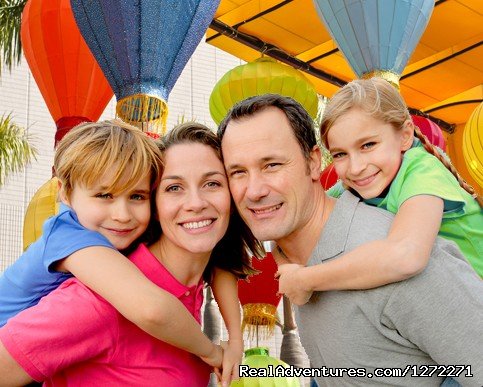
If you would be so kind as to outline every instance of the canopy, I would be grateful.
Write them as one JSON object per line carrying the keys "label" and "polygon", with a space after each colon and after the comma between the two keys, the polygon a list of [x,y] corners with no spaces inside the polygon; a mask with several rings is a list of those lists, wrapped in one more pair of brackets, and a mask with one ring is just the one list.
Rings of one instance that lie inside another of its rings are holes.
{"label": "canopy", "polygon": [[[473,111],[483,99],[483,0],[435,0],[435,7],[428,25],[406,67],[400,80],[401,92],[410,107],[426,113],[444,122],[436,121],[443,130],[452,131],[452,125],[465,123]],[[207,34],[207,42],[246,61],[251,61],[260,57],[262,53],[293,65],[306,73],[320,94],[329,97],[342,85],[356,77],[319,18],[312,0],[222,0]]]}

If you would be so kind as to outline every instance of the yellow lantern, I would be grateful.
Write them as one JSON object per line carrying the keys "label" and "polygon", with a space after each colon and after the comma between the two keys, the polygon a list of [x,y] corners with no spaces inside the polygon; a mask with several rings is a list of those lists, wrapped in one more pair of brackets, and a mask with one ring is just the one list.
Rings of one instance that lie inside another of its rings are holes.
{"label": "yellow lantern", "polygon": [[217,125],[219,124],[234,104],[249,97],[270,93],[291,97],[300,103],[314,119],[316,117],[318,109],[318,96],[314,86],[310,82],[302,73],[291,67],[280,63],[271,58],[263,57],[252,62],[238,66],[226,73],[216,84],[211,94],[209,103],[211,116]]}
{"label": "yellow lantern", "polygon": [[483,138],[482,134],[483,130],[483,103],[481,103],[473,112],[465,126],[463,136],[463,156],[470,174],[480,187],[483,187]]}
{"label": "yellow lantern", "polygon": [[53,177],[41,186],[37,191],[31,200],[28,206],[24,220],[23,237],[23,248],[25,250],[42,235],[42,228],[45,220],[59,212],[59,203],[57,199],[58,189],[58,179]]}

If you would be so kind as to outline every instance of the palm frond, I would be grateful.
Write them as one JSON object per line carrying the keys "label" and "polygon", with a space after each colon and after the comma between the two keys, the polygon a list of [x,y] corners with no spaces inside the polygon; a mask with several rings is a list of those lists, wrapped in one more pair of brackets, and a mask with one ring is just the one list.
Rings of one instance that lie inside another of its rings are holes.
{"label": "palm frond", "polygon": [[21,15],[27,1],[28,0],[0,0],[0,76],[1,74],[2,66],[5,65],[10,71],[14,64],[18,64],[20,62],[22,50],[20,37]]}
{"label": "palm frond", "polygon": [[10,114],[0,117],[0,186],[4,185],[8,175],[20,171],[30,162],[34,159],[36,159],[37,151],[29,142],[31,139],[22,128],[12,121],[12,116]]}

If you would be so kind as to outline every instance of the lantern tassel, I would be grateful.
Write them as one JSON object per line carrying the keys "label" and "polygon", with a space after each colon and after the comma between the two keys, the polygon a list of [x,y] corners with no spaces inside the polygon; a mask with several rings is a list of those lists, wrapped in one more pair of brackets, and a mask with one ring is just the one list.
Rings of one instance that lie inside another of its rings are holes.
{"label": "lantern tassel", "polygon": [[268,338],[273,334],[276,323],[278,319],[276,306],[266,303],[249,303],[244,305],[243,306],[243,310],[242,331],[246,330],[250,339],[257,337],[258,339],[258,333],[261,333],[262,338]]}
{"label": "lantern tassel", "polygon": [[135,94],[119,100],[116,106],[116,113],[119,118],[128,123],[138,126],[147,126],[151,132],[163,134],[166,132],[166,124],[168,112],[168,106],[166,101],[158,97],[145,94]]}

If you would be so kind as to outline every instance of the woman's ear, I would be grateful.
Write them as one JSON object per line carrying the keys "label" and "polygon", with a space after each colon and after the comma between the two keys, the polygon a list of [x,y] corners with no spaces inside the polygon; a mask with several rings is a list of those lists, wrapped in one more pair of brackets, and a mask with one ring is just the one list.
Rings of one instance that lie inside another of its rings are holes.
{"label": "woman's ear", "polygon": [[403,127],[401,130],[401,151],[406,151],[411,148],[412,145],[414,140],[414,124],[412,120],[409,119],[404,122]]}

